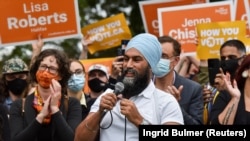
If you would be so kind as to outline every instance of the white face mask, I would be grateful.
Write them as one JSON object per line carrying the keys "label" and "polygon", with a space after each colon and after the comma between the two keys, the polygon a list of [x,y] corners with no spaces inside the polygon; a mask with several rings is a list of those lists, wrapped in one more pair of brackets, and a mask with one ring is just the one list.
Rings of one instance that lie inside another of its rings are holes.
{"label": "white face mask", "polygon": [[166,75],[170,72],[170,60],[169,59],[165,59],[161,58],[157,65],[155,70],[154,71],[154,75],[159,78],[160,78]]}

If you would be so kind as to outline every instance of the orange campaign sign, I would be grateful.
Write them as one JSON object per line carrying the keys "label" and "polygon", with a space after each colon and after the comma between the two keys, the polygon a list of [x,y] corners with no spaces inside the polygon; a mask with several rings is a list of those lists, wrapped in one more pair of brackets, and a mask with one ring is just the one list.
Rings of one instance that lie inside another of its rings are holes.
{"label": "orange campaign sign", "polygon": [[[87,81],[87,75],[89,67],[94,64],[100,64],[106,66],[109,74],[110,75],[112,67],[112,63],[114,59],[115,58],[100,58],[96,59],[92,59],[80,60],[84,66],[85,68],[86,75],[85,76]],[[89,90],[88,85],[86,80],[85,82],[84,91],[85,93],[89,93]]]}
{"label": "orange campaign sign", "polygon": [[88,36],[92,43],[88,46],[88,49],[91,54],[95,53],[95,52],[111,48],[121,45],[121,40],[126,39],[130,39],[132,35],[126,21],[125,17],[123,13],[120,13],[120,14],[107,18],[97,22],[84,27],[83,29],[82,27],[82,32],[84,36]]}
{"label": "orange campaign sign", "polygon": [[234,3],[235,9],[234,7],[235,11],[235,20],[240,20],[248,22],[246,23],[247,29],[246,27],[247,33],[245,34],[250,35],[250,12],[249,7],[250,9],[249,4],[250,0],[234,0],[235,5]]}
{"label": "orange campaign sign", "polygon": [[196,25],[197,29],[197,33],[199,41],[197,42],[199,43],[197,49],[197,55],[199,59],[218,58],[220,57],[220,53],[219,51],[222,44],[226,41],[232,39],[237,39],[241,40],[246,38],[246,21],[229,21],[227,22],[215,22],[199,24]]}
{"label": "orange campaign sign", "polygon": [[230,21],[234,20],[233,17],[233,2],[231,1],[224,1],[222,2],[218,2],[198,4],[184,6],[180,6],[163,8],[159,8],[158,10],[159,30],[160,36],[167,35],[168,35],[179,41],[182,46],[182,52],[185,54],[191,54],[193,55],[196,51],[196,35],[196,25],[202,23],[208,23],[222,21]]}
{"label": "orange campaign sign", "polygon": [[159,8],[175,6],[186,5],[192,4],[205,3],[210,1],[208,0],[183,0],[167,1],[158,0],[154,1],[139,1],[140,11],[141,13],[144,26],[146,32],[149,33],[153,34],[158,37],[159,35],[158,19],[157,14],[157,9]]}
{"label": "orange campaign sign", "polygon": [[77,37],[80,38],[81,36],[78,7],[78,0],[55,0],[51,1],[45,0],[41,0],[37,1],[33,0],[0,0],[0,7],[1,10],[0,15],[0,24],[1,22],[0,31],[0,46],[15,45],[27,44],[37,40],[38,36],[40,34],[44,41],[49,41],[57,39],[61,39]]}

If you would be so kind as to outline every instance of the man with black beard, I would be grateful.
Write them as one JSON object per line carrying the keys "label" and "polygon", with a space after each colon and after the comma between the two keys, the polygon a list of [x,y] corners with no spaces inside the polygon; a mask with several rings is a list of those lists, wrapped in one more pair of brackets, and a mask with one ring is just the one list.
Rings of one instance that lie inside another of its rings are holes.
{"label": "man with black beard", "polygon": [[14,58],[7,60],[4,64],[2,70],[2,75],[0,83],[1,95],[1,102],[3,102],[4,106],[6,106],[9,112],[9,110],[11,106],[12,102],[19,98],[24,97],[28,90],[28,82],[27,84],[28,78],[28,72],[29,72],[27,64],[22,60],[18,58]]}
{"label": "man with black beard", "polygon": [[[123,74],[123,79],[124,89],[122,93],[123,93],[123,97],[128,99],[133,96],[135,96],[142,92],[147,86],[148,84],[148,80],[150,80],[150,76],[147,74],[150,74],[150,68],[148,68],[141,74],[137,74],[139,73],[135,70],[131,68],[127,68],[129,69],[125,69]],[[133,78],[124,76],[129,73],[135,74],[134,75],[135,77]]]}
{"label": "man with black beard", "polygon": [[[85,140],[92,141],[96,139],[102,141],[122,141],[120,140],[138,141],[139,137],[139,126],[142,125],[156,124],[169,125],[183,125],[183,116],[179,105],[176,99],[170,94],[162,91],[156,88],[151,78],[157,63],[159,62],[162,52],[161,46],[157,38],[153,35],[146,33],[142,33],[132,38],[127,45],[125,49],[125,53],[123,63],[123,68],[122,81],[125,86],[122,96],[117,97],[111,89],[107,89],[101,96],[100,95],[92,106],[89,114],[76,130],[75,137],[75,141]],[[97,138],[99,134],[101,138]]]}

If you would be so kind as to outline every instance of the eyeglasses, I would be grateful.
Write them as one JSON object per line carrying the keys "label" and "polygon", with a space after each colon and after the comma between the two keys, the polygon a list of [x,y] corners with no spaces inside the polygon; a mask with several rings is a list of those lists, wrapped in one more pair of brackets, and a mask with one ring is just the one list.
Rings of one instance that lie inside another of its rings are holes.
{"label": "eyeglasses", "polygon": [[48,69],[48,71],[52,74],[57,74],[58,72],[58,68],[51,66],[49,67],[45,65],[40,65],[38,69],[42,71],[44,71]]}
{"label": "eyeglasses", "polygon": [[82,69],[76,69],[75,72],[71,72],[72,76],[73,74],[77,75],[75,76],[84,75],[84,73]]}

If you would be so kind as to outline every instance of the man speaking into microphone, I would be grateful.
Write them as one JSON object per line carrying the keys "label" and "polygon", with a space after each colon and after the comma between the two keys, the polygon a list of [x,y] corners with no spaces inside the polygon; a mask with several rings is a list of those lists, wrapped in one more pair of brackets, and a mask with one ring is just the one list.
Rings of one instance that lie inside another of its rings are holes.
{"label": "man speaking into microphone", "polygon": [[139,141],[139,125],[151,125],[155,124],[160,125],[183,125],[183,116],[178,103],[174,97],[170,94],[157,89],[152,81],[152,72],[153,74],[160,59],[162,54],[161,45],[155,36],[147,33],[143,33],[137,35],[130,40],[125,49],[125,53],[123,63],[122,82],[124,85],[124,89],[121,93],[121,96],[114,94],[113,90],[108,89],[100,96],[97,99],[91,108],[90,112],[84,121],[77,127],[75,135],[75,141],[92,141],[96,140],[105,141]]}

